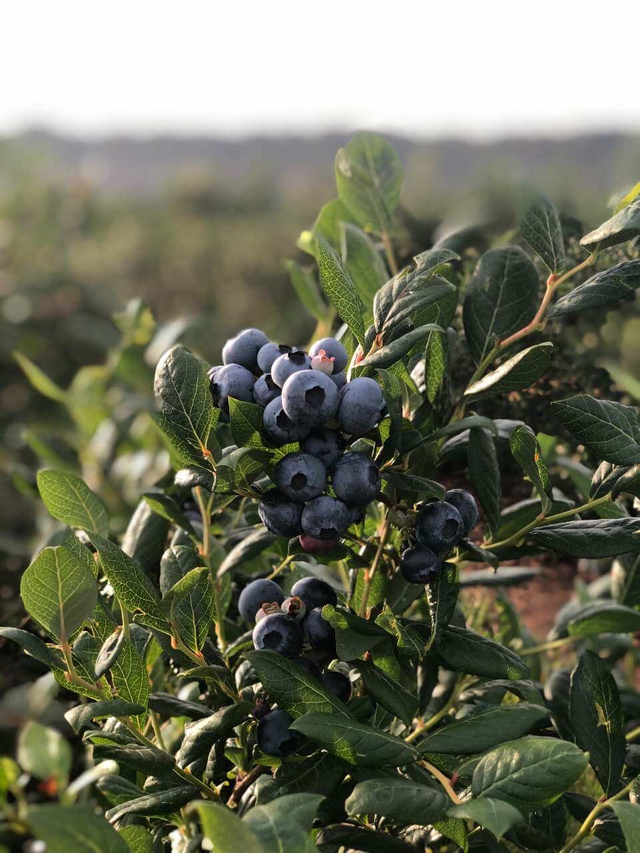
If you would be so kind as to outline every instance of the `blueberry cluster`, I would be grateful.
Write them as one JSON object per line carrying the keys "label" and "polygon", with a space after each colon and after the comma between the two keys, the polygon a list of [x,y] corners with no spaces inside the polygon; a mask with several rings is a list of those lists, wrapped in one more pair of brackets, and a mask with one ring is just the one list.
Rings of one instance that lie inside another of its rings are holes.
{"label": "blueberry cluster", "polygon": [[[335,657],[335,631],[322,616],[323,605],[337,603],[336,593],[330,585],[316,577],[306,577],[293,584],[290,596],[286,598],[280,586],[274,581],[267,579],[254,580],[243,589],[238,605],[242,618],[250,624],[255,624],[253,631],[253,644],[256,649],[274,651],[286,657],[322,684],[342,701],[347,703],[351,694],[351,683],[345,675],[329,669],[322,670],[308,657],[304,656],[305,649],[326,662]],[[289,728],[292,719],[284,710],[271,708],[263,702],[258,713],[259,721],[257,733],[258,745],[265,754],[277,757],[284,757],[298,750],[302,741],[301,736]]]}
{"label": "blueberry cluster", "polygon": [[448,553],[464,538],[468,536],[477,523],[478,517],[478,509],[474,497],[466,490],[454,489],[446,492],[443,501],[437,501],[425,504],[419,510],[416,517],[415,534],[416,544],[404,550],[401,556],[400,569],[402,575],[409,583],[426,584],[434,581],[440,571]]}
{"label": "blueberry cluster", "polygon": [[[328,553],[352,524],[361,519],[366,505],[376,498],[380,489],[380,472],[375,462],[364,452],[345,452],[350,439],[365,435],[377,426],[385,412],[385,400],[380,386],[375,380],[363,377],[347,382],[345,371],[349,357],[343,345],[335,338],[325,338],[315,343],[308,352],[272,342],[258,329],[245,329],[224,345],[223,354],[224,365],[211,368],[209,375],[214,401],[227,416],[229,411],[229,397],[262,405],[264,431],[274,445],[299,443],[300,451],[289,453],[278,462],[273,473],[275,487],[264,494],[259,507],[260,518],[271,533],[289,538],[299,536],[302,549],[315,554]],[[330,480],[332,494],[326,494]]]}

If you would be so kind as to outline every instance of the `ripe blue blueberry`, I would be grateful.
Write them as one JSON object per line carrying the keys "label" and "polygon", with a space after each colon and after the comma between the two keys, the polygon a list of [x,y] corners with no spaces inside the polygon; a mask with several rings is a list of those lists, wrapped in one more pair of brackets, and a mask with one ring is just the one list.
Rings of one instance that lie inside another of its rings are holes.
{"label": "ripe blue blueberry", "polygon": [[336,386],[339,392],[347,383],[346,373],[342,372],[340,373],[334,373],[330,375],[330,377]]}
{"label": "ripe blue blueberry", "polygon": [[322,617],[322,607],[317,607],[309,612],[304,622],[304,626],[308,641],[313,649],[320,651],[335,653],[335,629]]}
{"label": "ripe blue blueberry", "polygon": [[269,373],[275,360],[280,356],[290,352],[292,348],[286,345],[269,342],[260,349],[257,356],[257,361],[259,369],[264,373]]}
{"label": "ripe blue blueberry", "polygon": [[331,478],[335,495],[350,506],[363,506],[369,503],[377,497],[380,491],[381,481],[380,472],[378,466],[368,455],[358,452],[350,452],[343,455],[336,464]]}
{"label": "ripe blue blueberry", "polygon": [[270,402],[264,410],[263,417],[263,424],[268,435],[274,443],[278,444],[295,443],[306,437],[310,430],[310,424],[296,423],[292,422],[282,408],[282,398],[278,397]]}
{"label": "ripe blue blueberry", "polygon": [[439,501],[426,504],[418,513],[416,519],[416,537],[419,543],[438,553],[447,552],[457,544],[464,536],[464,523],[457,509],[449,503]]}
{"label": "ripe blue blueberry", "polygon": [[386,408],[383,393],[380,386],[375,380],[365,377],[361,377],[348,382],[341,391],[337,418],[341,428],[344,432],[355,435],[363,435],[375,427],[383,417]]}
{"label": "ripe blue blueberry", "polygon": [[299,656],[303,645],[303,632],[299,625],[291,618],[281,613],[266,616],[259,621],[254,628],[252,636],[254,648],[258,650],[271,650],[290,658]]}
{"label": "ripe blue blueberry", "polygon": [[417,584],[426,584],[434,580],[440,571],[442,566],[442,561],[430,548],[420,545],[404,550],[401,556],[400,569],[403,578],[410,583]]}
{"label": "ripe blue blueberry", "polygon": [[296,452],[288,454],[279,461],[273,470],[273,480],[278,489],[292,500],[302,502],[311,500],[321,495],[326,487],[326,469],[320,460],[310,454]]}
{"label": "ripe blue blueberry", "polygon": [[237,334],[237,336],[227,341],[224,346],[222,352],[224,365],[237,364],[241,365],[251,371],[255,370],[257,366],[257,356],[259,351],[265,344],[269,343],[269,338],[260,330],[252,328],[243,330]]}
{"label": "ripe blue blueberry", "polygon": [[352,516],[351,511],[344,502],[329,496],[321,496],[308,503],[302,512],[301,524],[303,533],[316,539],[327,540],[336,539],[349,528],[352,522]]}
{"label": "ripe blue blueberry", "polygon": [[312,661],[307,658],[295,658],[290,661],[308,674],[319,681],[320,681],[322,677],[319,668]]}
{"label": "ripe blue blueberry", "polygon": [[316,555],[325,555],[331,552],[339,543],[339,539],[320,540],[304,534],[299,536],[299,543],[305,552]]}
{"label": "ripe blue blueberry", "polygon": [[341,373],[346,368],[348,361],[348,354],[343,344],[334,338],[328,337],[315,342],[310,349],[309,353],[311,357],[318,355],[322,349],[327,357],[334,359],[333,374]]}
{"label": "ripe blue blueberry", "polygon": [[324,423],[333,417],[337,411],[339,400],[339,392],[330,377],[323,373],[315,370],[296,372],[287,379],[282,389],[282,401],[283,409],[291,420],[296,423],[307,423],[315,425]]}
{"label": "ripe blue blueberry", "polygon": [[297,732],[290,729],[293,718],[282,709],[275,709],[260,720],[257,729],[257,744],[262,752],[273,757],[283,758],[293,754],[299,749],[303,742],[303,737]]}
{"label": "ripe blue blueberry", "polygon": [[351,683],[349,678],[345,675],[336,671],[331,670],[327,670],[322,673],[321,679],[323,684],[326,689],[337,697],[341,701],[346,704],[349,700],[351,695]]}
{"label": "ripe blue blueberry", "polygon": [[305,453],[311,454],[319,459],[324,465],[327,471],[331,471],[343,452],[346,445],[345,441],[341,433],[337,430],[316,428],[311,430],[308,436],[300,442],[301,450]]}
{"label": "ripe blue blueberry", "polygon": [[306,577],[296,582],[292,587],[291,591],[292,595],[299,597],[305,604],[308,611],[318,607],[322,607],[326,604],[337,605],[337,596],[335,591],[329,584],[319,578],[311,577]]}
{"label": "ripe blue blueberry", "polygon": [[264,603],[276,602],[280,605],[284,600],[284,594],[278,584],[271,580],[267,579],[256,579],[245,586],[240,595],[238,603],[238,609],[243,619],[247,622],[253,625],[257,613]]}
{"label": "ripe blue blueberry", "polygon": [[276,489],[271,489],[263,495],[258,507],[258,513],[261,520],[267,529],[275,535],[290,538],[299,534],[301,530],[301,517],[303,508],[301,504],[290,500]]}
{"label": "ripe blue blueberry", "polygon": [[257,379],[253,387],[253,397],[256,403],[264,407],[269,403],[281,395],[281,390],[273,381],[270,374],[266,373]]}
{"label": "ripe blue blueberry", "polygon": [[468,491],[461,489],[454,489],[446,492],[444,498],[445,501],[456,508],[460,514],[464,524],[464,535],[467,536],[473,529],[477,523],[478,519],[478,508],[474,497]]}
{"label": "ripe blue blueberry", "polygon": [[311,369],[311,361],[308,355],[304,351],[298,350],[289,353],[285,353],[277,358],[273,363],[271,367],[271,374],[274,381],[281,389],[289,377],[297,372]]}
{"label": "ripe blue blueberry", "polygon": [[255,381],[254,377],[248,369],[238,364],[233,363],[223,366],[217,370],[211,383],[211,387],[215,404],[225,411],[228,411],[228,401],[229,397],[246,402],[254,402],[253,389]]}

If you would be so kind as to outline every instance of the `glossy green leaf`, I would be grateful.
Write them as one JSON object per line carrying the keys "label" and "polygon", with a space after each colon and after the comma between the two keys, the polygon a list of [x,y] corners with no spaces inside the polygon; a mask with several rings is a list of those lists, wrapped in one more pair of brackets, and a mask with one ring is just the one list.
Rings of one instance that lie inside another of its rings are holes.
{"label": "glossy green leaf", "polygon": [[263,423],[263,408],[259,405],[230,398],[229,403],[230,424],[234,442],[239,447],[256,447],[260,448],[264,446],[260,433]]}
{"label": "glossy green leaf", "polygon": [[36,838],[45,842],[47,853],[106,853],[131,853],[130,849],[118,832],[90,805],[76,805],[63,807],[56,804],[47,804],[29,808],[27,816],[27,820],[30,830]]}
{"label": "glossy green leaf", "polygon": [[210,715],[186,727],[184,737],[176,757],[177,762],[180,767],[186,767],[198,758],[207,753],[214,743],[226,735],[234,728],[246,719],[253,706],[250,702],[241,701],[234,705],[224,706]]}
{"label": "glossy green leaf", "polygon": [[128,702],[122,698],[104,700],[75,706],[65,713],[65,718],[76,733],[88,726],[91,721],[98,719],[105,719],[112,716],[126,717],[145,713],[145,709],[142,705]]}
{"label": "glossy green leaf", "polygon": [[548,514],[550,510],[552,501],[552,488],[547,468],[543,460],[539,444],[533,431],[528,427],[524,425],[514,429],[510,439],[510,446],[512,454],[521,467],[541,498],[543,514]]}
{"label": "glossy green leaf", "polygon": [[191,786],[183,784],[166,790],[149,793],[115,806],[105,812],[105,817],[112,823],[118,822],[127,815],[152,816],[160,817],[177,812],[198,795],[195,789]]}
{"label": "glossy green leaf", "polygon": [[492,568],[488,569],[473,570],[462,573],[460,577],[460,583],[462,587],[483,586],[491,587],[510,586],[518,585],[526,582],[541,574],[541,568],[533,566],[504,566],[496,570]]}
{"label": "glossy green leaf", "polygon": [[162,518],[179,527],[193,537],[197,536],[189,520],[182,511],[177,503],[170,497],[160,492],[144,493],[143,497],[150,509]]}
{"label": "glossy green leaf", "polygon": [[553,344],[548,341],[525,349],[510,358],[498,367],[468,387],[464,396],[471,398],[479,398],[504,394],[529,388],[542,376],[546,373],[550,362]]}
{"label": "glossy green leaf", "polygon": [[375,702],[394,716],[409,724],[418,713],[418,699],[390,676],[372,663],[365,660],[356,663],[366,689]]}
{"label": "glossy green leaf", "polygon": [[36,635],[22,629],[10,627],[0,627],[0,637],[13,641],[27,654],[42,663],[51,668],[56,667],[62,669],[66,669],[66,664],[58,651],[46,645],[46,643]]}
{"label": "glossy green leaf", "polygon": [[534,316],[538,305],[539,279],[534,265],[522,249],[514,245],[490,250],[483,255],[467,288],[463,309],[463,318],[466,338],[474,359],[479,364],[496,342],[504,339],[525,326]]}
{"label": "glossy green leaf", "polygon": [[501,800],[483,796],[477,799],[469,799],[449,809],[447,813],[451,816],[467,820],[471,820],[475,823],[486,828],[499,840],[510,828],[522,821],[523,816],[513,805]]}
{"label": "glossy green leaf", "polygon": [[441,500],[444,496],[445,491],[444,487],[435,481],[408,473],[392,471],[382,471],[382,478],[393,488],[402,493],[406,493],[418,496],[418,498],[423,499],[435,498]]}
{"label": "glossy green leaf", "polygon": [[68,473],[46,469],[38,472],[37,481],[40,494],[48,510],[52,516],[73,528],[78,528],[87,532],[107,536],[109,531],[109,521],[106,509],[102,502],[80,478]]}
{"label": "glossy green leaf", "polygon": [[357,784],[345,803],[347,814],[351,816],[381,815],[399,826],[416,824],[427,827],[443,817],[450,802],[444,793],[436,788],[403,777],[383,776],[385,777],[368,779]]}
{"label": "glossy green leaf", "polygon": [[220,565],[217,572],[218,577],[221,577],[244,563],[252,559],[264,551],[276,541],[277,537],[261,525],[246,536],[234,546],[224,559]]}
{"label": "glossy green leaf", "polygon": [[520,657],[509,649],[470,630],[450,625],[444,632],[435,653],[443,665],[454,670],[489,678],[498,678],[519,679],[528,675],[528,667]]}
{"label": "glossy green leaf", "polygon": [[14,352],[13,356],[32,386],[41,394],[51,400],[62,403],[66,402],[67,396],[67,392],[51,380],[39,367],[23,354],[19,352]]}
{"label": "glossy green leaf", "polygon": [[580,242],[582,246],[592,249],[598,246],[602,249],[628,241],[640,234],[640,199],[635,199],[617,212],[608,220],[596,229],[582,238]]}
{"label": "glossy green leaf", "polygon": [[130,703],[140,705],[144,710],[134,719],[137,726],[142,729],[147,721],[146,712],[149,700],[149,679],[144,661],[131,641],[125,640],[121,652],[111,668],[111,677],[114,689],[118,696]]}
{"label": "glossy green leaf", "polygon": [[587,636],[606,633],[634,633],[640,630],[640,611],[608,601],[602,601],[587,605],[573,618],[568,623],[568,633],[572,636]]}
{"label": "glossy green leaf", "polygon": [[171,624],[176,626],[178,634],[185,644],[194,651],[201,651],[214,622],[215,606],[215,597],[209,569],[201,567],[192,569],[171,587],[162,599],[160,609]]}
{"label": "glossy green leaf", "polygon": [[201,567],[203,563],[203,559],[191,545],[173,545],[163,553],[160,565],[160,589],[163,596],[179,581],[192,570]]}
{"label": "glossy green leaf", "polygon": [[193,809],[197,812],[200,818],[205,838],[212,844],[216,853],[261,853],[266,853],[252,829],[230,809],[222,804],[200,801],[193,805]]}
{"label": "glossy green leaf", "polygon": [[154,853],[153,848],[153,837],[149,831],[143,826],[135,824],[121,825],[118,830],[119,834],[125,841],[129,849],[130,853]]}
{"label": "glossy green leaf", "polygon": [[319,713],[309,713],[299,718],[292,723],[291,727],[317,742],[334,754],[351,764],[368,767],[402,766],[414,760],[417,754],[413,747],[401,740],[383,731],[356,721],[333,714]]}
{"label": "glossy green leaf", "polygon": [[550,738],[540,737],[528,737],[503,744],[482,757],[474,770],[472,781],[472,792],[474,797],[487,797],[508,802],[524,813],[550,804],[573,785],[588,766],[588,757],[574,744]]}
{"label": "glossy green leaf", "polygon": [[318,680],[280,654],[267,650],[247,652],[246,658],[256,671],[267,693],[281,708],[296,717],[313,712],[328,714],[335,714],[348,717],[349,713],[343,703],[332,693],[326,690]]}
{"label": "glossy green leaf", "polygon": [[617,792],[624,765],[626,749],[624,733],[624,718],[618,688],[608,666],[593,651],[585,650],[580,657],[577,667],[572,674],[569,711],[577,745],[589,754],[589,760],[604,791],[609,796]]}
{"label": "glossy green leaf", "polygon": [[166,519],[155,513],[143,498],[138,504],[132,516],[122,539],[122,551],[134,560],[145,572],[149,572],[156,567],[162,555],[169,530],[170,524]]}
{"label": "glossy green leaf", "polygon": [[21,579],[20,592],[26,611],[52,636],[60,642],[68,641],[90,616],[96,604],[97,598],[97,587],[93,574],[73,553],[63,546],[45,548],[25,571]]}
{"label": "glossy green leaf", "polygon": [[241,822],[252,830],[259,842],[264,853],[310,853],[316,848],[310,837],[312,824],[323,797],[307,793],[283,795],[265,805],[259,805],[248,811]]}
{"label": "glossy green leaf", "polygon": [[357,659],[383,641],[388,638],[387,632],[372,621],[363,619],[345,608],[325,605],[322,612],[323,618],[329,622],[336,632],[336,645],[337,653],[341,660],[349,661]]}
{"label": "glossy green leaf", "polygon": [[292,260],[285,260],[285,264],[288,271],[291,283],[300,301],[303,305],[315,319],[320,321],[324,318],[326,311],[326,307],[321,295],[319,287],[311,270],[303,267]]}
{"label": "glossy green leaf", "polygon": [[574,557],[597,558],[611,557],[640,550],[640,518],[625,517],[621,518],[567,521],[540,527],[530,532],[526,537],[536,546]]}
{"label": "glossy green leaf", "polygon": [[[569,316],[588,310],[600,309],[615,305],[624,299],[634,294],[636,290],[640,285],[640,260],[622,262],[611,268],[598,273],[560,299],[548,312],[549,317]],[[603,311],[601,315],[603,321],[606,315]]]}
{"label": "glossy green leaf", "polygon": [[364,341],[365,327],[364,322],[365,310],[354,284],[336,252],[324,238],[318,235],[318,247],[317,258],[321,284],[324,292],[340,317],[347,325],[359,343],[363,345]]}
{"label": "glossy green leaf", "polygon": [[640,810],[637,803],[625,802],[620,801],[613,804],[613,809],[622,827],[627,844],[628,853],[637,853],[640,849]]}
{"label": "glossy green leaf", "polygon": [[21,730],[18,738],[17,751],[17,760],[22,769],[27,773],[42,781],[54,780],[63,788],[68,779],[71,767],[72,757],[71,747],[65,738],[57,730],[30,720]]}
{"label": "glossy green leaf", "polygon": [[378,349],[358,364],[359,368],[369,367],[380,368],[387,368],[399,361],[417,344],[428,337],[431,332],[439,332],[444,334],[444,330],[435,324],[427,324],[408,332],[390,343]]}
{"label": "glossy green leaf", "polygon": [[366,309],[370,312],[375,294],[388,278],[388,273],[376,246],[370,237],[354,224],[347,222],[343,222],[340,227],[341,241],[341,252],[347,269],[353,281],[357,291]]}
{"label": "glossy green leaf", "polygon": [[521,222],[521,231],[524,239],[545,264],[552,274],[556,274],[561,271],[564,265],[565,257],[564,244],[560,220],[556,208],[543,193],[527,188],[525,192],[524,210]]}
{"label": "glossy green leaf", "polygon": [[470,429],[467,451],[469,473],[474,493],[484,512],[494,537],[499,525],[502,489],[501,474],[494,439],[491,433],[486,429],[474,427]]}

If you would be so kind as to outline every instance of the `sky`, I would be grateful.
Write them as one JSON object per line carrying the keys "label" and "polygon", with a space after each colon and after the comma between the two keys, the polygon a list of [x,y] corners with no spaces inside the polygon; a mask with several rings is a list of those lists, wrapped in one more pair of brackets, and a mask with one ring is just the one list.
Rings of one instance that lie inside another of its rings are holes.
{"label": "sky", "polygon": [[[0,51],[0,134],[7,135],[35,125],[86,137],[122,133],[144,136],[157,134],[237,136],[280,133],[311,134],[324,130],[365,128],[430,138],[452,135],[489,139],[510,134],[561,136],[581,131],[640,130],[640,100],[637,94],[637,26],[640,21],[640,4],[611,0],[604,6],[570,0],[435,2],[400,0],[269,0],[180,0],[131,0],[100,3],[89,0],[14,0],[3,5]],[[588,14],[597,8],[602,13],[598,20]]]}

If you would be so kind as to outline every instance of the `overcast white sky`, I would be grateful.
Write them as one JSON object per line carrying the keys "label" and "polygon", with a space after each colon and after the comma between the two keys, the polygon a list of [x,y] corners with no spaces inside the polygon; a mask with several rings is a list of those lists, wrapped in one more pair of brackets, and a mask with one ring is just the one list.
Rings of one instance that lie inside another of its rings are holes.
{"label": "overcast white sky", "polygon": [[38,124],[83,135],[122,132],[138,134],[200,132],[229,135],[367,128],[428,136],[455,134],[490,137],[513,132],[560,135],[579,130],[640,129],[637,38],[640,3],[611,0],[605,5],[573,0],[422,2],[403,0],[222,0],[169,2],[140,0],[57,0],[6,0],[2,10],[0,42],[0,135]]}

